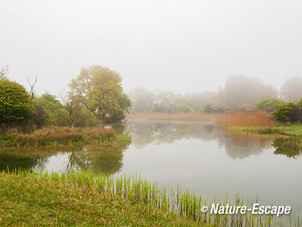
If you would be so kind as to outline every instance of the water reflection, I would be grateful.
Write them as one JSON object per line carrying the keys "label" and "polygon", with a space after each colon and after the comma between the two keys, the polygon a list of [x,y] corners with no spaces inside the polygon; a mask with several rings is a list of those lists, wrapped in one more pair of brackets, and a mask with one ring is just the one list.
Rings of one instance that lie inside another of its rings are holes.
{"label": "water reflection", "polygon": [[177,140],[193,138],[200,139],[204,141],[208,141],[216,139],[216,129],[214,125],[208,125],[188,123],[178,123],[156,122],[158,123],[143,121],[128,121],[127,124],[126,130],[128,130],[131,136],[132,140],[132,144],[137,148],[142,148],[152,143],[158,144],[167,143],[173,143]]}
{"label": "water reflection", "polygon": [[[149,145],[154,145],[173,144],[184,139],[197,139],[198,141],[211,142],[218,144],[219,149],[225,152],[230,159],[234,160],[238,159],[241,160],[249,157],[253,155],[260,155],[265,149],[274,148],[274,154],[280,154],[289,157],[296,157],[302,153],[302,140],[295,138],[276,138],[272,136],[255,136],[232,132],[225,130],[218,129],[213,125],[207,125],[199,123],[183,123],[136,121],[129,121],[125,124],[113,125],[116,131],[120,133],[126,132],[131,136],[132,140],[131,146],[138,150],[143,149]],[[38,148],[19,148],[7,149],[0,151],[0,170],[15,169],[44,170],[64,171],[81,170],[91,170],[96,173],[114,174],[120,172],[123,167],[124,152],[128,149],[129,144],[119,144],[113,147],[95,146],[81,146],[69,148],[52,149]],[[201,147],[196,147],[189,142],[189,149],[201,150],[207,147],[206,143],[201,143]]]}
{"label": "water reflection", "polygon": [[219,130],[217,134],[217,139],[220,147],[224,147],[226,152],[228,156],[229,157],[233,159],[243,159],[248,157],[252,155],[258,155],[262,153],[264,149],[270,148],[273,140],[273,136],[260,135],[262,136],[252,135],[248,135],[237,132],[233,132],[226,130]]}
{"label": "water reflection", "polygon": [[37,154],[33,155],[34,154],[25,155],[18,152],[12,152],[8,153],[4,152],[0,152],[0,171],[14,170],[25,169],[30,169],[28,170],[38,167],[40,168],[44,166],[43,165],[47,160],[48,159]]}
{"label": "water reflection", "polygon": [[302,138],[300,137],[288,137],[290,138],[284,137],[286,138],[281,138],[275,139],[272,145],[276,150],[275,149],[274,154],[278,154],[285,155],[288,157],[292,158],[296,158],[297,156],[301,155],[302,151]]}
{"label": "water reflection", "polygon": [[88,146],[84,148],[81,152],[71,152],[69,158],[67,169],[70,170],[91,170],[95,173],[99,173],[112,174],[119,172],[123,165],[122,161],[123,157],[123,152],[129,145],[121,147],[105,147],[101,148],[93,146]]}
{"label": "water reflection", "polygon": [[27,170],[44,171],[54,171],[58,172],[62,171],[85,170],[91,170],[95,173],[113,174],[120,171],[123,165],[122,161],[124,152],[127,148],[129,144],[121,144],[109,147],[99,146],[82,146],[71,148],[50,149],[40,148],[24,148],[6,149],[0,152],[0,171],[15,170],[23,169]]}
{"label": "water reflection", "polygon": [[263,150],[271,147],[274,137],[265,135],[258,136],[254,135],[248,135],[236,132],[226,130],[218,129],[213,125],[208,125],[189,123],[184,124],[176,123],[160,123],[148,122],[130,121],[127,125],[127,130],[129,131],[132,138],[132,143],[136,148],[141,149],[150,144],[173,143],[178,140],[191,138],[206,141],[217,140],[220,148],[224,148],[228,156],[232,159],[243,159],[248,157],[251,155],[257,155],[263,152]]}
{"label": "water reflection", "polygon": [[262,205],[274,203],[280,205],[291,205],[295,211],[301,209],[302,199],[300,195],[302,178],[301,171],[301,141],[285,138],[276,138],[272,136],[258,136],[242,134],[219,129],[212,125],[207,125],[199,123],[145,122],[128,121],[125,125],[114,125],[115,131],[126,132],[131,136],[132,143],[113,147],[89,146],[61,149],[31,149],[27,148],[23,149],[0,151],[0,170],[19,168],[28,169],[36,171],[52,171],[91,170],[96,173],[102,173],[118,175],[140,173],[143,178],[147,178],[151,182],[156,182],[161,185],[167,185],[176,188],[180,184],[182,188],[186,188],[210,200],[216,198],[222,201],[226,192],[231,196],[236,192],[240,192],[241,197],[246,198],[250,201],[260,200]]}

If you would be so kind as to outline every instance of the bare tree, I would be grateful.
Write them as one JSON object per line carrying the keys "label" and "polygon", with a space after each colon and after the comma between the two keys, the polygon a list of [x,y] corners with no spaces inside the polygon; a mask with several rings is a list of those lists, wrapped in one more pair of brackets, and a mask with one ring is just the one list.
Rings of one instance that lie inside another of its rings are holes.
{"label": "bare tree", "polygon": [[27,77],[27,80],[30,87],[30,96],[32,100],[34,97],[35,92],[34,88],[36,84],[37,80],[37,75],[36,75],[34,83],[31,83]]}
{"label": "bare tree", "polygon": [[7,77],[7,75],[9,71],[9,69],[7,65],[4,65],[0,70],[0,79],[6,79]]}

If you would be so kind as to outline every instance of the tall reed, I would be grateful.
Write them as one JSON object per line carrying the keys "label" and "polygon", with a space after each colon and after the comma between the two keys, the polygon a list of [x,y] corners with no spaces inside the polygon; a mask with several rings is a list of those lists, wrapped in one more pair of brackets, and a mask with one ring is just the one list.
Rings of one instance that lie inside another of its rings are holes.
{"label": "tall reed", "polygon": [[229,128],[240,129],[240,128],[246,130],[246,129],[257,132],[264,133],[271,133],[274,125],[274,123],[271,118],[271,115],[265,111],[259,110],[257,111],[236,111],[228,113],[221,114],[221,115],[217,117],[216,124],[221,127],[225,127]]}

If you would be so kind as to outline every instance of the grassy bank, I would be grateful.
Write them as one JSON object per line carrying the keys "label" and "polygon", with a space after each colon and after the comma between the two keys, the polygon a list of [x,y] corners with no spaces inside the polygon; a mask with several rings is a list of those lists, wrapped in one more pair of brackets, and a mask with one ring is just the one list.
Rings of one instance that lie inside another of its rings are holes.
{"label": "grassy bank", "polygon": [[[227,226],[231,224],[235,226],[271,226],[275,223],[281,223],[271,215],[225,215],[201,213],[200,208],[210,203],[188,192],[181,192],[179,187],[176,191],[150,183],[138,177],[123,177],[116,179],[108,176],[89,173],[49,174],[22,172],[15,173],[0,172],[0,226],[11,225],[83,225],[148,226]],[[238,194],[235,202],[230,202],[227,197],[220,204],[244,205]]]}
{"label": "grassy bank", "polygon": [[262,134],[280,134],[290,136],[295,136],[299,137],[302,136],[302,124],[297,124],[286,126],[281,126],[283,125],[278,126],[271,118],[270,114],[264,111],[256,111],[252,112],[244,111],[234,111],[236,112],[226,113],[221,115],[217,117],[216,124],[221,127],[243,133]]}
{"label": "grassy bank", "polygon": [[282,126],[276,127],[275,126],[274,131],[277,133],[286,135],[291,136],[297,136],[301,137],[302,135],[302,124],[293,124],[295,125],[286,126]]}
{"label": "grassy bank", "polygon": [[191,220],[153,208],[142,203],[138,203],[133,199],[124,199],[121,194],[114,194],[109,190],[100,190],[95,187],[89,175],[70,175],[70,178],[63,177],[59,178],[58,175],[47,176],[38,175],[31,173],[9,173],[0,172],[0,226],[17,225],[35,226],[48,225],[86,225],[142,226],[151,225],[156,226],[179,225],[193,226],[197,224]]}
{"label": "grassy bank", "polygon": [[114,129],[110,128],[90,128],[92,129],[76,128],[72,129],[67,127],[47,127],[40,129],[33,131],[35,132],[25,134],[21,133],[15,133],[0,135],[0,147],[26,146],[55,146],[66,145],[91,144],[96,144],[100,143],[105,144],[111,144],[115,142],[120,142],[131,139],[126,135],[119,134],[115,134]]}

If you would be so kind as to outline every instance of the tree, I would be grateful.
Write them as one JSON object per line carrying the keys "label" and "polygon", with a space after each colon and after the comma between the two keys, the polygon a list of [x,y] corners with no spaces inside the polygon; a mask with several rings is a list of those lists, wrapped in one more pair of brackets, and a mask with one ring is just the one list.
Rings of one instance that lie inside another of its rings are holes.
{"label": "tree", "polygon": [[121,85],[122,79],[118,73],[107,68],[102,67],[98,65],[94,65],[89,68],[82,68],[79,76],[75,79],[73,79],[70,85],[71,90],[74,90],[74,95],[78,98],[79,102],[86,106],[86,108],[95,114],[103,121],[118,121],[125,118],[124,112],[127,112],[131,104],[130,100],[128,98],[124,93]]}
{"label": "tree", "polygon": [[191,106],[189,104],[185,103],[179,103],[177,106],[177,111],[180,112],[186,112],[184,113],[192,112],[193,110]]}
{"label": "tree", "polygon": [[37,102],[37,99],[35,99],[31,102],[33,102],[33,107],[31,112],[31,116],[30,119],[31,119],[30,123],[37,126],[37,127],[41,127],[47,124],[48,124],[49,115],[48,114],[46,111],[44,106]]}
{"label": "tree", "polygon": [[129,97],[131,101],[132,105],[131,109],[135,112],[151,112],[153,109],[153,105],[155,97],[155,96],[152,92],[145,89],[141,87],[137,87],[129,93]]}
{"label": "tree", "polygon": [[278,96],[278,91],[270,85],[265,84],[260,80],[255,79],[240,75],[238,76],[234,75],[229,77],[226,82],[224,88],[219,89],[218,97],[218,101],[220,105],[225,106],[237,105],[246,104],[252,104],[261,98],[270,98],[268,97],[274,98]]}
{"label": "tree", "polygon": [[286,101],[293,101],[298,100],[302,98],[302,88],[301,90],[302,84],[302,77],[291,77],[287,79],[281,88],[281,94],[282,98]]}
{"label": "tree", "polygon": [[284,104],[278,104],[274,107],[277,109],[273,112],[273,118],[279,122],[283,122],[281,123],[287,122],[291,122],[290,116],[292,111],[294,110],[295,104],[291,102]]}
{"label": "tree", "polygon": [[[65,126],[68,125],[68,114],[59,100],[54,96],[48,93],[45,93],[40,97],[35,100],[37,106],[41,106],[36,109],[42,112],[46,112],[46,124],[53,125]],[[42,108],[43,110],[40,109]]]}
{"label": "tree", "polygon": [[30,87],[30,93],[29,91],[31,99],[34,99],[35,93],[34,87],[35,87],[37,80],[37,74],[34,82],[35,83],[31,83],[27,77],[27,80]]}
{"label": "tree", "polygon": [[279,99],[273,98],[264,98],[266,99],[262,99],[256,103],[256,109],[260,109],[268,112],[272,112],[275,111],[275,105],[278,104],[282,104],[285,102]]}
{"label": "tree", "polygon": [[203,109],[203,112],[210,113],[214,111],[214,106],[210,104],[206,104]]}
{"label": "tree", "polygon": [[3,66],[0,70],[0,79],[7,79],[8,70],[8,66]]}
{"label": "tree", "polygon": [[7,79],[0,79],[0,126],[4,124],[10,125],[23,122],[29,119],[30,113],[32,107],[30,98],[27,92],[24,87],[16,82],[10,81]]}
{"label": "tree", "polygon": [[91,112],[82,104],[81,103],[76,95],[75,96],[74,90],[72,90],[67,93],[67,97],[64,100],[64,106],[65,108],[68,113],[68,117],[69,123],[72,129],[75,126],[88,126],[95,125],[97,122],[95,115]]}

